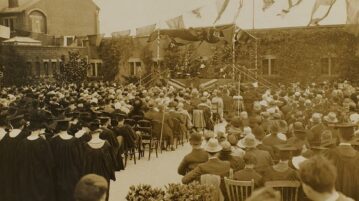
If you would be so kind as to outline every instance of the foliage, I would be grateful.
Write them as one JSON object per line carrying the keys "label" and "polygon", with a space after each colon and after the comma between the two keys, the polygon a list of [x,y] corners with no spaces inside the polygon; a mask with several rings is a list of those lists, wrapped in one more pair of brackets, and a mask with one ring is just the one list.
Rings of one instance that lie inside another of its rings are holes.
{"label": "foliage", "polygon": [[[302,82],[315,82],[328,77],[322,76],[321,67],[321,59],[328,57],[336,58],[336,69],[333,69],[338,75],[348,79],[354,78],[352,73],[348,75],[349,69],[357,66],[358,62],[355,55],[356,47],[357,43],[354,36],[349,34],[339,27],[314,27],[316,28],[294,29],[285,29],[271,30],[269,34],[267,31],[254,31],[252,34],[259,38],[257,42],[258,54],[258,67],[261,68],[262,58],[266,55],[272,55],[276,57],[276,63],[278,67],[278,71],[282,78],[286,79],[285,82],[299,81]],[[239,64],[254,68],[255,64],[256,44],[254,40],[246,44],[242,44],[237,47],[237,60]],[[295,74],[297,76],[287,76]]]}
{"label": "foliage", "polygon": [[172,45],[170,44],[166,49],[165,47],[164,60],[164,66],[172,71],[177,69],[181,66],[183,65],[183,58],[184,56],[182,52],[180,47],[176,45]]}
{"label": "foliage", "polygon": [[156,188],[152,188],[152,186],[148,185],[140,185],[136,186],[131,186],[126,198],[127,201],[165,201],[164,199],[165,193],[162,189]]}
{"label": "foliage", "polygon": [[151,72],[151,68],[153,63],[153,52],[150,48],[150,45],[148,44],[144,46],[141,51],[141,55],[140,56],[142,61],[144,65],[144,67],[143,69],[145,74],[148,74],[146,73]]}
{"label": "foliage", "polygon": [[109,81],[110,81],[114,80],[119,71],[119,67],[118,69],[119,64],[126,64],[126,63],[131,56],[134,47],[134,43],[132,37],[120,37],[118,38],[113,38],[105,40],[103,40],[99,48],[99,54],[103,61],[104,80]]}
{"label": "foliage", "polygon": [[139,78],[135,76],[130,75],[128,76],[123,75],[122,77],[124,78],[125,82],[124,84],[127,85],[127,84],[131,84],[132,82],[132,84],[137,83],[139,82]]}
{"label": "foliage", "polygon": [[28,73],[32,73],[25,69],[27,69],[27,67],[25,59],[19,54],[18,53],[13,46],[0,46],[1,47],[0,52],[0,66],[2,69],[0,71],[3,71],[3,80],[4,85],[13,85],[20,86],[26,84],[30,81]]}
{"label": "foliage", "polygon": [[90,66],[88,63],[86,58],[82,57],[79,53],[80,52],[69,52],[69,61],[61,67],[60,66],[61,72],[62,73],[56,74],[54,76],[57,81],[63,83],[80,83],[86,80],[87,78],[87,71]]}
{"label": "foliage", "polygon": [[214,186],[204,185],[195,182],[187,185],[179,184],[169,184],[166,188],[166,201],[184,201],[182,200],[191,201],[211,201],[213,200],[212,195],[213,190],[214,192]]}
{"label": "foliage", "polygon": [[187,185],[181,184],[170,184],[165,187],[165,191],[159,188],[153,188],[149,185],[145,185],[131,186],[126,198],[127,201],[186,201],[213,201],[212,192],[214,191],[214,187],[209,185],[203,185],[196,182]]}

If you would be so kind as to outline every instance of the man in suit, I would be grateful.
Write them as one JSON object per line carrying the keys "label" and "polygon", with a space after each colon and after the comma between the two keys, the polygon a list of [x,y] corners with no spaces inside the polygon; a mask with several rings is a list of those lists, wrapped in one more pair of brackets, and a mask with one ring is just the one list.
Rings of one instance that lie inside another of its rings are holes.
{"label": "man in suit", "polygon": [[257,165],[256,163],[255,170],[259,173],[263,173],[267,167],[269,167],[273,165],[273,160],[269,152],[268,151],[260,150],[257,148],[258,142],[254,135],[253,134],[249,134],[239,142],[240,146],[240,147],[244,147],[246,150],[246,154],[251,154],[256,157]]}
{"label": "man in suit", "polygon": [[204,163],[208,161],[208,155],[206,151],[201,148],[202,140],[202,135],[198,133],[195,133],[191,135],[189,140],[192,147],[192,151],[184,157],[178,168],[178,174],[183,175],[183,176],[187,173],[196,168],[199,164]]}
{"label": "man in suit", "polygon": [[335,189],[343,193],[343,194],[352,198],[355,200],[359,200],[359,193],[358,189],[359,183],[359,152],[352,147],[351,142],[354,137],[354,129],[355,125],[344,123],[340,124],[337,124],[336,127],[339,131],[339,135],[340,143],[336,148],[331,149],[324,153],[327,158],[333,162],[337,170],[337,174],[338,176],[335,185]]}
{"label": "man in suit", "polygon": [[182,179],[182,183],[187,184],[200,179],[201,176],[207,174],[217,175],[222,177],[227,176],[229,175],[230,165],[231,164],[227,161],[222,161],[217,157],[217,153],[221,151],[222,149],[217,139],[211,138],[205,146],[204,148],[205,150],[208,154],[208,161],[204,163],[200,164],[194,169],[185,175]]}

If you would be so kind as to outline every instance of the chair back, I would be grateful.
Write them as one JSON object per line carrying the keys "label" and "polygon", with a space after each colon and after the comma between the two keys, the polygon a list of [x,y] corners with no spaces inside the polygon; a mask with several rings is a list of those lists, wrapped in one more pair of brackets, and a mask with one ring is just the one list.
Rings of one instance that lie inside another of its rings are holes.
{"label": "chair back", "polygon": [[210,201],[224,201],[224,197],[221,190],[221,177],[217,175],[207,174],[204,175],[201,175],[201,176],[200,180],[201,184],[205,184],[214,186],[215,190],[212,193],[212,197],[214,199]]}
{"label": "chair back", "polygon": [[128,125],[134,128],[135,126],[136,128],[136,121],[133,119],[125,119],[124,122],[124,124]]}
{"label": "chair back", "polygon": [[151,121],[147,120],[141,120],[137,121],[138,126],[140,127],[144,127],[151,128],[152,126],[152,125]]}
{"label": "chair back", "polygon": [[280,192],[282,201],[298,201],[298,194],[300,185],[301,185],[299,181],[269,181],[265,183],[266,188],[267,187],[271,187],[276,190]]}
{"label": "chair back", "polygon": [[251,181],[238,181],[226,178],[224,178],[226,189],[229,201],[245,201],[251,194],[254,190],[254,182],[253,178]]}
{"label": "chair back", "polygon": [[137,122],[141,120],[143,120],[143,116],[138,115],[134,115],[130,118],[136,121]]}

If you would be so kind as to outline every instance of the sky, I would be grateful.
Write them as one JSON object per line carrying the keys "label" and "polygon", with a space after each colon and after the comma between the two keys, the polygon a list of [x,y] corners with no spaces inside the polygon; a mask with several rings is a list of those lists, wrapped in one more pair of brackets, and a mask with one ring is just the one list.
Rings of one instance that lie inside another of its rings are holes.
{"label": "sky", "polygon": [[[135,28],[157,23],[160,28],[168,28],[165,21],[178,16],[183,15],[186,28],[201,26],[212,26],[217,15],[216,0],[93,0],[100,8],[100,31],[108,36],[113,32],[131,29],[131,34],[135,35]],[[244,4],[241,10],[238,18],[235,22],[238,26],[244,29],[251,29],[253,26],[253,1],[254,1],[254,28],[271,28],[282,27],[307,26],[309,22],[315,0],[304,0],[299,6],[295,7],[284,17],[276,15],[283,9],[288,7],[288,0],[275,0],[275,4],[270,8],[264,12],[262,10],[263,0],[243,0]],[[321,25],[336,24],[344,24],[346,21],[346,7],[345,0],[337,0],[327,18],[320,23]],[[217,24],[229,24],[234,22],[234,17],[238,7],[239,0],[231,0],[224,14]],[[190,11],[200,7],[202,15],[200,19],[195,17]],[[326,12],[327,7],[321,6],[315,14],[318,18]]]}

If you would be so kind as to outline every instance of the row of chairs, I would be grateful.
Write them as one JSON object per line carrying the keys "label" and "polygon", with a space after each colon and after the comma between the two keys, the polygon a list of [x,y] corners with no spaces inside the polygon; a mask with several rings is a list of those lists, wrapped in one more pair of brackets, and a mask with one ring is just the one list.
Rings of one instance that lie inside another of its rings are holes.
{"label": "row of chairs", "polygon": [[[239,181],[231,179],[224,177],[225,188],[229,201],[245,201],[249,197],[250,197],[254,190],[254,180],[248,181]],[[265,187],[271,187],[279,192],[281,196],[281,201],[298,201],[299,189],[301,185],[299,181],[269,181],[265,183]],[[221,178],[217,175],[207,175],[201,175],[201,184],[209,184],[215,186],[216,190],[212,192],[215,199],[214,200],[222,201],[224,198],[220,189]]]}

